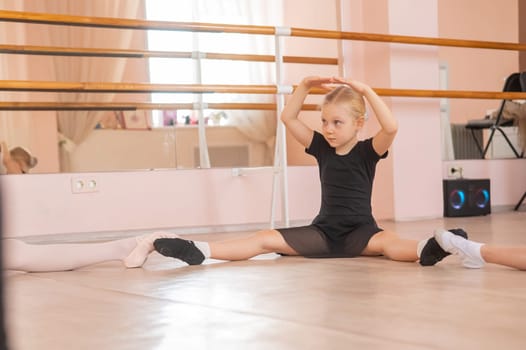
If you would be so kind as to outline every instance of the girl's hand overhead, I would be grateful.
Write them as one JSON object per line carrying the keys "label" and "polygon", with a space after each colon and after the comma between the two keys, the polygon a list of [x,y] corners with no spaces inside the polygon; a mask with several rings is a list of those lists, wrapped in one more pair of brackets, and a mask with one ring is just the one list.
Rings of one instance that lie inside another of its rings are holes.
{"label": "girl's hand overhead", "polygon": [[371,88],[366,84],[356,80],[346,79],[338,77],[333,77],[333,79],[335,83],[344,84],[349,86],[355,91],[363,95],[364,94],[366,93],[367,89]]}

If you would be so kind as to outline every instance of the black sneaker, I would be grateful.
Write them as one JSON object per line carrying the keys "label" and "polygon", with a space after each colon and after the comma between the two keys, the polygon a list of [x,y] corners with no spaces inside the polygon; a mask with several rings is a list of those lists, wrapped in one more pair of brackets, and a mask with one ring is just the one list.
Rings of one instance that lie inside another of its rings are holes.
{"label": "black sneaker", "polygon": [[[438,243],[434,237],[431,237],[428,241],[422,250],[419,263],[423,266],[430,266],[434,265],[443,259],[450,254],[443,249]],[[462,237],[466,239],[469,238],[467,234],[464,230],[460,228],[454,229],[447,229],[454,234]]]}
{"label": "black sneaker", "polygon": [[176,238],[161,238],[154,241],[154,246],[156,251],[165,256],[176,258],[181,260],[185,262],[190,265],[198,265],[202,263],[205,259],[204,255],[195,245],[193,241]]}

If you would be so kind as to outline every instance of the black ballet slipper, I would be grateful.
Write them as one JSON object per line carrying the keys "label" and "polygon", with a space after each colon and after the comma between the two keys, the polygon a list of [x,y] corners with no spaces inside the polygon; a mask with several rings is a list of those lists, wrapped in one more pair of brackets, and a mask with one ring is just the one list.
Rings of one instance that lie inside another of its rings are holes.
{"label": "black ballet slipper", "polygon": [[[431,237],[428,241],[422,250],[419,262],[423,266],[430,266],[434,265],[449,255],[451,253],[446,252],[438,243],[434,237]],[[447,229],[451,232],[456,235],[460,236],[466,239],[469,238],[467,234],[464,230],[460,228],[454,229]]]}
{"label": "black ballet slipper", "polygon": [[176,238],[161,238],[154,241],[154,246],[156,251],[165,256],[174,258],[179,259],[185,262],[190,265],[198,265],[202,263],[205,259],[204,255],[195,245],[193,241]]}

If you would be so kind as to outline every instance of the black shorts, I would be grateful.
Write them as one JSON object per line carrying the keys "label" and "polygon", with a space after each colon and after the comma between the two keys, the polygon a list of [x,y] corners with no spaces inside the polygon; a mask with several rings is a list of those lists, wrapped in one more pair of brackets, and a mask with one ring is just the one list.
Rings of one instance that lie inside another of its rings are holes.
{"label": "black shorts", "polygon": [[296,251],[299,255],[311,258],[326,258],[349,257],[359,256],[363,252],[372,236],[383,230],[374,224],[365,224],[358,226],[346,235],[341,240],[335,241],[331,239],[315,225],[311,225],[299,227],[276,229],[284,238],[288,245]]}

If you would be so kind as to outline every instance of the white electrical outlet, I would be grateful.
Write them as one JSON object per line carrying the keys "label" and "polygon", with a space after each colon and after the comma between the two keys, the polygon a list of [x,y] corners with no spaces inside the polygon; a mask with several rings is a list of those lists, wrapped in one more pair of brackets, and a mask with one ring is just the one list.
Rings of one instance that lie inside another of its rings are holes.
{"label": "white electrical outlet", "polygon": [[463,177],[462,172],[463,172],[463,168],[461,166],[457,165],[452,165],[448,167],[448,177],[455,178],[461,178]]}
{"label": "white electrical outlet", "polygon": [[94,177],[75,177],[71,179],[71,189],[72,193],[76,194],[85,193],[91,193],[98,192],[99,188],[99,184],[96,178]]}

